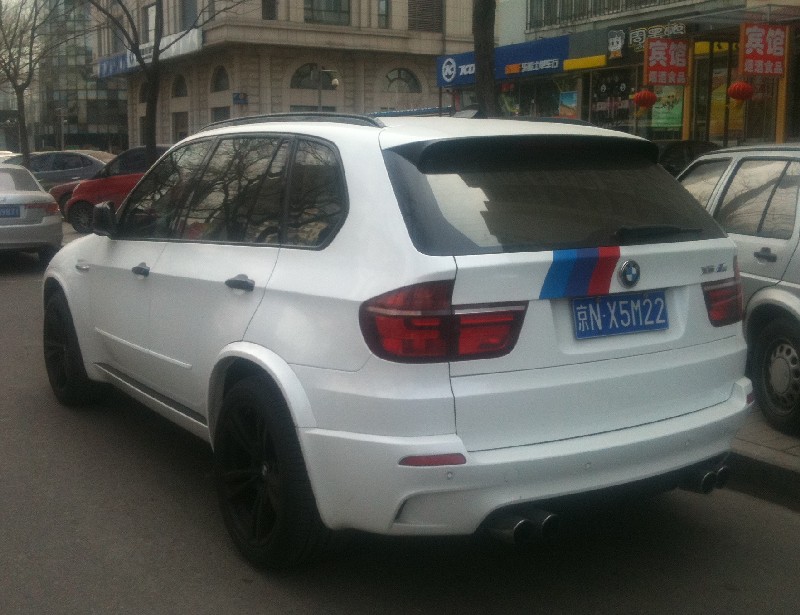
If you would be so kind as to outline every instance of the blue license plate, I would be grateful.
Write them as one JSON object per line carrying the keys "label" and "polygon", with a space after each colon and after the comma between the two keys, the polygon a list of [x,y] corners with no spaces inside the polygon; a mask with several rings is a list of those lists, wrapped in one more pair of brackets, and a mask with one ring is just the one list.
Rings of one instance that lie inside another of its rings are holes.
{"label": "blue license plate", "polygon": [[6,206],[0,205],[0,218],[16,218],[20,217],[20,210],[19,206]]}
{"label": "blue license plate", "polygon": [[577,298],[572,300],[573,318],[576,339],[583,339],[668,329],[669,325],[666,297],[663,289],[638,293],[615,294],[602,296]]}

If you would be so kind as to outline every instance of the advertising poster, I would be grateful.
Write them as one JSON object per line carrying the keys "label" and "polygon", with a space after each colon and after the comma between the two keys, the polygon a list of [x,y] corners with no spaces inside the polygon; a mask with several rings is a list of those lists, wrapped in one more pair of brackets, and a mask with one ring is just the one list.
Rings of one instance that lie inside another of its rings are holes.
{"label": "advertising poster", "polygon": [[577,91],[572,91],[568,92],[560,92],[559,111],[559,117],[569,119],[577,119],[578,115],[577,106]]}
{"label": "advertising poster", "polygon": [[655,128],[681,128],[683,117],[683,86],[655,86],[654,91],[658,99],[652,109],[651,122],[651,126]]}

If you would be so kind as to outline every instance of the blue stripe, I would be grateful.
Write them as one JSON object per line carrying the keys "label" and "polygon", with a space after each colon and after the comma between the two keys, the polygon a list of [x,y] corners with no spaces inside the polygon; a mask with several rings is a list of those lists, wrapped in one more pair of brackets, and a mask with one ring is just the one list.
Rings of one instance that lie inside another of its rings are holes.
{"label": "blue stripe", "polygon": [[551,299],[564,297],[571,274],[576,263],[578,252],[577,250],[559,250],[553,252],[553,261],[549,269],[540,293],[540,299]]}
{"label": "blue stripe", "polygon": [[587,248],[577,250],[576,261],[567,284],[565,296],[570,297],[575,297],[584,296],[588,294],[591,278],[599,260],[599,250],[595,248]]}

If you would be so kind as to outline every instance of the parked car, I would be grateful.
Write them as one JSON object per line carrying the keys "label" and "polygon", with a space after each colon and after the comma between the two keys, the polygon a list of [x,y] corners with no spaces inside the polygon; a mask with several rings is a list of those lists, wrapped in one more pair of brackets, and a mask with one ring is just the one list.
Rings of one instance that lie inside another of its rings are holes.
{"label": "parked car", "polygon": [[738,246],[738,261],[742,274],[745,307],[745,328],[750,350],[749,369],[759,405],[766,418],[774,427],[789,433],[800,433],[800,253],[798,249],[798,197],[800,186],[800,146],[783,146],[767,145],[719,150],[698,159],[678,179],[712,215]]}
{"label": "parked car", "polygon": [[106,204],[95,208],[94,233],[64,247],[44,274],[44,359],[52,390],[63,404],[78,405],[95,399],[98,383],[111,383],[212,444],[221,513],[233,541],[251,563],[273,567],[290,566],[319,555],[332,531],[348,528],[393,535],[469,534],[483,528],[512,541],[550,532],[560,497],[632,486],[665,489],[680,485],[706,492],[724,483],[728,448],[751,403],[734,244],[678,183],[658,166],[654,144],[619,132],[552,122],[289,114],[222,122],[177,144],[146,174],[115,214]]}
{"label": "parked car", "polygon": [[720,148],[716,143],[700,140],[654,140],[659,149],[659,162],[671,175],[676,176],[688,166],[693,160],[702,155]]}
{"label": "parked car", "polygon": [[[109,202],[114,209],[121,203],[149,167],[146,155],[145,147],[135,147],[120,154],[106,165],[91,179],[82,181],[74,187],[71,195],[63,207],[64,218],[80,233],[90,233],[94,205],[103,202]],[[159,145],[156,150],[159,156],[167,150],[167,146]]]}
{"label": "parked car", "polygon": [[60,247],[63,239],[61,220],[56,202],[41,186],[27,169],[14,165],[0,164],[0,251],[36,251],[41,261],[48,262]]}
{"label": "parked car", "polygon": [[[30,154],[30,169],[46,190],[58,184],[88,178],[94,176],[114,156],[106,152],[93,150],[70,150],[68,151],[40,152]],[[6,159],[4,163],[22,165],[23,158],[21,154],[16,154]]]}

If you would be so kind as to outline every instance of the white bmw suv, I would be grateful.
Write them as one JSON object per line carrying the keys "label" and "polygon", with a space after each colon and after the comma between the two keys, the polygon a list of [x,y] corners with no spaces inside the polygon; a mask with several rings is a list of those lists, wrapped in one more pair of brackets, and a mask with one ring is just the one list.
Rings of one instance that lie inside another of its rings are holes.
{"label": "white bmw suv", "polygon": [[102,383],[110,383],[212,444],[222,516],[237,547],[254,564],[280,568],[307,560],[324,548],[333,530],[350,528],[393,535],[471,534],[483,526],[520,539],[542,530],[553,519],[541,504],[566,496],[656,480],[666,489],[681,483],[705,492],[724,480],[724,457],[753,397],[745,366],[740,283],[733,243],[675,180],[656,164],[656,145],[624,134],[574,124],[445,118],[372,118],[310,114],[304,117],[272,116],[221,122],[173,146],[142,179],[116,214],[101,205],[94,212],[94,233],[65,246],[52,261],[44,279],[44,352],[49,380],[58,399],[69,406],[93,402]]}

